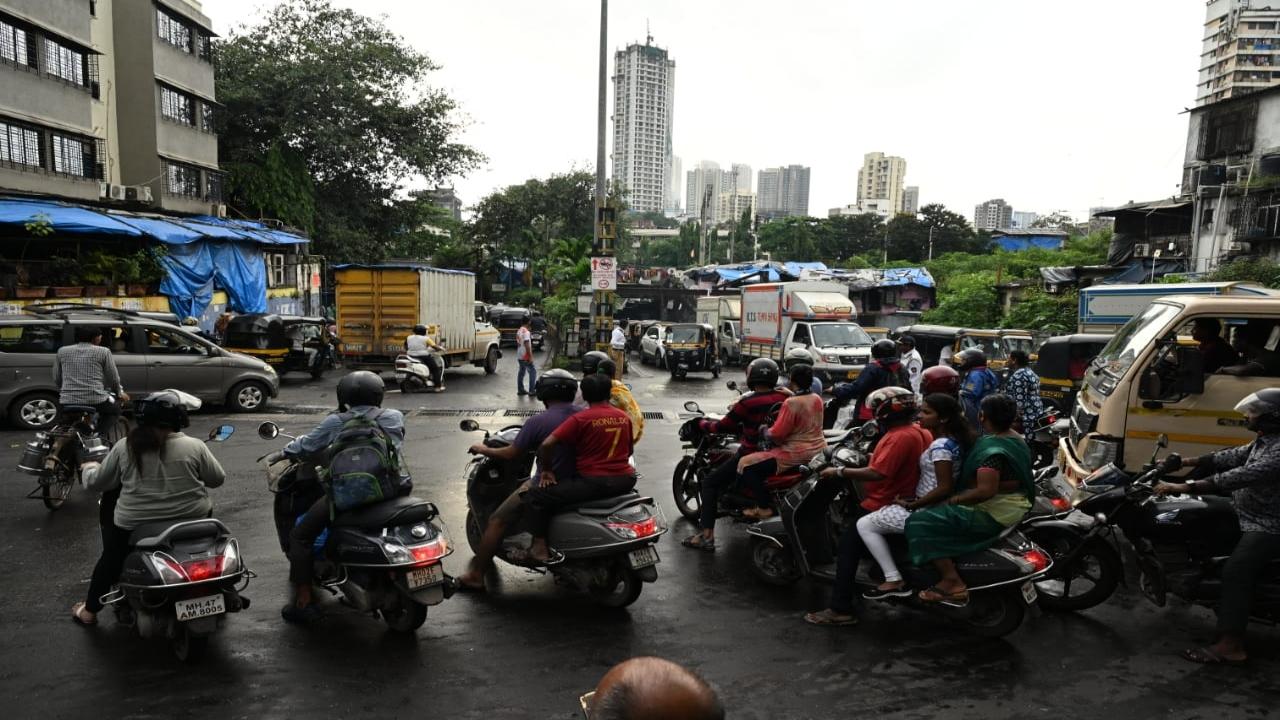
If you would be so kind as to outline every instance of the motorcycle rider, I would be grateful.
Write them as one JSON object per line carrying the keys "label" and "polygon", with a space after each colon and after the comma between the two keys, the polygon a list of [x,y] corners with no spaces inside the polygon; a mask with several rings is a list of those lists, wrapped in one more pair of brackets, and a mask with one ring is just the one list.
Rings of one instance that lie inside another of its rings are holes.
{"label": "motorcycle rider", "polygon": [[[578,382],[567,370],[553,369],[539,376],[535,388],[535,397],[544,404],[546,409],[527,421],[511,444],[500,448],[492,448],[482,443],[472,445],[469,452],[509,462],[536,451],[543,441],[569,417],[580,410],[572,404],[578,388]],[[510,523],[518,519],[525,506],[525,493],[539,483],[544,467],[539,460],[532,476],[523,483],[491,514],[475,555],[469,564],[466,572],[458,577],[460,587],[471,590],[483,590],[485,575]],[[575,465],[573,451],[566,446],[559,446],[548,469],[559,479],[568,479],[573,476]]]}
{"label": "motorcycle rider", "polygon": [[1255,586],[1269,564],[1280,558],[1280,388],[1267,388],[1246,396],[1234,409],[1246,417],[1247,427],[1258,434],[1248,445],[1221,450],[1210,455],[1181,459],[1172,454],[1164,461],[1170,473],[1186,465],[1213,474],[1207,478],[1182,483],[1158,482],[1154,489],[1156,495],[1230,492],[1240,523],[1241,537],[1222,571],[1221,599],[1217,611],[1217,640],[1209,646],[1184,650],[1181,657],[1196,663],[1237,665],[1246,661],[1245,635]]}
{"label": "motorcycle rider", "polygon": [[[534,536],[530,557],[541,564],[555,561],[547,545],[546,537],[550,519],[557,508],[563,505],[619,495],[633,489],[637,478],[629,461],[633,449],[631,424],[628,415],[610,404],[611,379],[601,374],[586,376],[581,383],[582,395],[589,405],[587,409],[571,415],[542,442],[537,452],[540,468],[540,484],[526,492],[531,529]],[[560,481],[552,470],[557,449],[568,445],[575,453],[575,468],[573,476]]]}
{"label": "motorcycle rider", "polygon": [[865,401],[874,391],[887,387],[910,387],[910,378],[898,355],[898,347],[893,340],[883,339],[873,343],[871,351],[872,359],[853,382],[837,386],[833,391],[833,403],[846,404],[850,401],[856,401],[854,416],[860,422],[872,419],[873,415]]}
{"label": "motorcycle rider", "polygon": [[923,369],[923,361],[922,357],[916,348],[915,338],[907,334],[897,338],[897,345],[901,361],[906,369],[910,380],[910,387],[916,394],[921,394],[921,376]]}
{"label": "motorcycle rider", "polygon": [[[402,444],[405,430],[403,414],[398,410],[381,408],[385,386],[380,376],[368,371],[357,371],[344,376],[337,385],[336,393],[339,407],[311,431],[293,440],[281,450],[266,457],[268,466],[285,458],[319,457],[338,437],[347,421],[357,415],[372,418],[384,432],[398,451]],[[327,496],[319,499],[299,519],[289,535],[288,555],[290,567],[290,581],[295,585],[295,600],[282,608],[282,617],[289,622],[308,623],[320,617],[319,605],[313,602],[312,586],[314,571],[312,554],[315,541],[328,526],[331,518],[330,500]],[[407,494],[412,486],[407,477],[400,484],[402,493]]]}
{"label": "motorcycle rider", "polygon": [[[788,376],[787,382],[783,382],[779,381],[779,388],[785,388],[789,383],[789,377],[792,370],[799,365],[808,365],[812,371],[813,358],[805,348],[793,348],[784,355],[784,366]],[[820,378],[814,377],[810,385],[810,391],[816,395],[821,396],[823,392],[822,382]]]}
{"label": "motorcycle rider", "polygon": [[700,489],[701,500],[698,532],[682,541],[683,546],[710,551],[715,549],[715,522],[717,518],[720,494],[736,480],[738,461],[744,456],[760,449],[760,428],[767,423],[770,410],[791,396],[790,391],[777,388],[779,370],[776,362],[768,358],[757,358],[746,367],[746,384],[751,392],[743,395],[729,409],[728,413],[718,421],[702,420],[700,424],[703,432],[719,434],[740,433],[740,446],[737,454],[723,462],[706,475]]}
{"label": "motorcycle rider", "polygon": [[981,428],[980,411],[982,400],[989,395],[996,393],[999,389],[1000,383],[999,379],[987,366],[987,358],[983,351],[974,348],[962,351],[954,356],[952,362],[959,367],[961,378],[960,398],[965,408],[966,417],[974,428]]}
{"label": "motorcycle rider", "polygon": [[101,346],[103,331],[101,327],[87,326],[76,326],[75,331],[76,344],[60,347],[56,354],[53,370],[54,384],[59,387],[59,406],[64,407],[69,405],[90,406],[97,410],[99,428],[109,431],[113,430],[120,413],[119,407],[112,394],[121,402],[128,402],[129,396],[124,390],[111,350]]}
{"label": "motorcycle rider", "polygon": [[103,606],[101,599],[118,580],[130,548],[129,539],[133,530],[150,521],[206,518],[213,512],[207,489],[223,485],[225,472],[204,442],[180,432],[189,425],[188,410],[200,407],[199,400],[175,390],[165,390],[153,393],[138,401],[135,408],[136,426],[127,437],[116,442],[101,463],[89,462],[82,465],[82,481],[88,491],[118,492],[118,499],[108,523],[103,525],[103,549],[93,571],[86,599],[72,607],[72,618],[81,625],[94,625]]}
{"label": "motorcycle rider", "polygon": [[407,336],[404,344],[407,353],[410,357],[427,365],[431,374],[431,380],[434,386],[433,392],[443,392],[445,388],[443,381],[444,363],[438,353],[444,348],[428,336],[426,325],[418,324],[413,327],[413,333]]}
{"label": "motorcycle rider", "polygon": [[[638,442],[643,435],[644,429],[643,413],[627,385],[617,379],[617,367],[615,361],[603,352],[592,351],[583,356],[582,363],[584,378],[594,374],[604,375],[611,378],[610,405],[626,413],[631,421],[633,443]],[[586,403],[579,392],[575,401],[579,409],[586,408]]]}

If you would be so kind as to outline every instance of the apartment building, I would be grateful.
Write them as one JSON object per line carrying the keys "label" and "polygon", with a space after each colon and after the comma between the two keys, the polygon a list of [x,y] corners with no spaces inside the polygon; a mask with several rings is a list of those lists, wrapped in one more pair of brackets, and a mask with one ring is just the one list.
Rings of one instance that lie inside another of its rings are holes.
{"label": "apartment building", "polygon": [[810,168],[802,165],[790,165],[785,167],[767,168],[759,171],[757,178],[757,201],[756,214],[767,219],[790,216],[808,216]]}
{"label": "apartment building", "polygon": [[193,0],[0,0],[0,190],[55,195],[77,201],[115,201],[160,211],[214,215],[222,213],[222,173],[218,170],[214,78],[210,40],[214,35],[210,21]]}
{"label": "apartment building", "polygon": [[1005,200],[997,198],[983,202],[975,206],[974,219],[974,226],[976,230],[988,230],[1007,229],[1012,226],[1013,216],[1013,208]]}
{"label": "apartment building", "polygon": [[756,194],[750,191],[743,191],[735,188],[731,188],[719,194],[716,216],[719,222],[736,222],[741,219],[745,212],[750,218],[755,216]]}
{"label": "apartment building", "polygon": [[1196,105],[1204,105],[1235,97],[1280,83],[1280,3],[1275,0],[1211,0],[1207,4],[1196,98]]}
{"label": "apartment building", "polygon": [[916,186],[909,186],[904,189],[901,213],[909,215],[916,215],[919,211],[919,188]]}
{"label": "apartment building", "polygon": [[[887,156],[880,152],[872,152],[864,155],[864,163],[858,174],[857,200],[861,203],[865,201],[885,200],[893,215],[903,211],[904,181],[906,170],[906,160],[900,157]],[[878,206],[886,203],[876,202]]]}
{"label": "apartment building", "polygon": [[672,128],[675,63],[665,49],[654,46],[650,36],[644,44],[634,43],[615,53],[612,174],[613,181],[624,186],[628,194],[628,205],[636,212],[662,212],[675,202],[670,198],[672,165]]}

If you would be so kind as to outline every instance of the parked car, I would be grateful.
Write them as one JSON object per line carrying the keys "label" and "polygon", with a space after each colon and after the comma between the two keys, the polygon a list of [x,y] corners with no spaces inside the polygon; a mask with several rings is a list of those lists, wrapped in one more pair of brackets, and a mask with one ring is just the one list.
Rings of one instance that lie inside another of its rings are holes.
{"label": "parked car", "polygon": [[671,325],[658,323],[647,328],[641,338],[640,349],[641,363],[646,364],[652,363],[665,368],[666,340]]}
{"label": "parked car", "polygon": [[89,307],[63,308],[34,306],[22,315],[0,316],[0,406],[14,425],[25,430],[49,428],[57,417],[58,388],[54,384],[52,371],[57,349],[74,341],[76,327],[95,326],[103,330],[102,346],[111,349],[126,392],[136,396],[168,387],[191,393],[207,403],[224,404],[236,411],[249,412],[261,409],[278,394],[279,380],[276,370],[262,360],[226,350],[178,326],[131,311]]}

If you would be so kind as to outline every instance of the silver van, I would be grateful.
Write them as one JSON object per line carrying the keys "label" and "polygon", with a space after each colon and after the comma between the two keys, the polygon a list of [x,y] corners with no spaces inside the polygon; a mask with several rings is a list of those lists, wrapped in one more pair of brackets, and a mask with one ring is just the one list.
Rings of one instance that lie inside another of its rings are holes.
{"label": "silver van", "polygon": [[53,382],[53,365],[57,348],[74,343],[75,327],[88,326],[102,328],[102,345],[112,351],[125,391],[135,397],[153,391],[172,387],[192,394],[209,404],[226,404],[232,411],[247,412],[258,410],[278,394],[279,380],[275,370],[261,360],[228,351],[184,329],[138,312],[87,307],[44,309],[37,308],[20,315],[0,316],[0,405],[13,425],[24,430],[46,428],[56,420],[58,389]]}

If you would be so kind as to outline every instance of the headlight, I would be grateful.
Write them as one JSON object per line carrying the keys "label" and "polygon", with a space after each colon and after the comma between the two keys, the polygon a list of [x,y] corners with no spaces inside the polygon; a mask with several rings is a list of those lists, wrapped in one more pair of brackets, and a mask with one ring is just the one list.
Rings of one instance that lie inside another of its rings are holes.
{"label": "headlight", "polygon": [[822,355],[822,361],[829,363],[837,364],[841,362],[841,359],[839,355]]}
{"label": "headlight", "polygon": [[1120,442],[1093,437],[1088,439],[1083,455],[1082,460],[1085,467],[1091,470],[1095,470],[1116,461],[1120,454]]}
{"label": "headlight", "polygon": [[275,375],[276,373],[275,369],[270,365],[264,363],[262,367],[262,371],[270,375]]}

